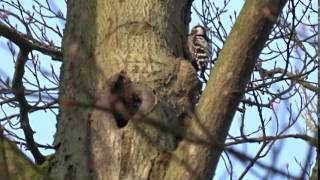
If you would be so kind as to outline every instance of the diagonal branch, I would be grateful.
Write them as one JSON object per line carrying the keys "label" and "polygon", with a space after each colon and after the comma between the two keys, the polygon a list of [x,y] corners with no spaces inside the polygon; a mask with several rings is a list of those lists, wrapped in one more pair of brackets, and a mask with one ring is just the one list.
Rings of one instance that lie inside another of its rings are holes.
{"label": "diagonal branch", "polygon": [[18,149],[16,145],[12,142],[6,138],[4,136],[1,131],[1,125],[0,127],[0,175],[1,179],[5,180],[22,179],[48,179],[44,173],[37,167],[25,156]]}
{"label": "diagonal branch", "polygon": [[[320,93],[320,91],[318,87],[313,85],[312,84],[307,82],[303,80],[303,77],[310,73],[308,73],[298,74],[287,71],[284,69],[280,68],[276,68],[272,70],[268,70],[261,68],[260,72],[266,76],[273,76],[276,74],[281,74],[282,76],[281,78],[277,78],[278,79],[284,79],[282,77],[286,76],[288,80],[289,79],[296,82],[297,83],[301,85],[309,90],[314,92],[316,93]],[[317,67],[315,67],[314,69],[315,71]],[[312,70],[313,71],[308,71],[310,72],[314,71]]]}
{"label": "diagonal branch", "polygon": [[[189,129],[189,131],[201,137],[210,139],[218,147],[224,144],[227,135],[234,115],[239,103],[243,96],[246,87],[254,68],[257,59],[264,45],[267,40],[273,26],[276,22],[277,18],[288,0],[270,1],[265,1],[247,0],[221,52],[216,63],[207,85],[196,108],[196,116],[200,120],[194,120]],[[198,177],[194,177],[185,170],[173,164],[171,168],[185,179],[212,179],[222,151],[220,148],[209,147],[193,144],[183,141],[180,144],[176,152],[178,156],[182,156],[186,162],[199,172]],[[209,171],[208,172],[208,167],[212,167]]]}
{"label": "diagonal branch", "polygon": [[20,106],[20,123],[26,139],[27,147],[31,152],[34,157],[37,164],[41,164],[45,161],[45,157],[41,154],[34,140],[33,135],[34,133],[30,125],[29,120],[28,113],[30,109],[30,106],[26,100],[24,88],[22,80],[24,75],[24,69],[28,54],[29,54],[29,50],[25,48],[22,46],[20,46],[20,52],[19,52],[15,66],[15,71],[13,79],[12,91],[13,91],[15,98],[19,102]]}
{"label": "diagonal branch", "polygon": [[62,61],[63,57],[61,50],[56,49],[56,48],[45,45],[39,41],[32,39],[26,35],[1,23],[0,24],[0,36],[2,36],[8,39],[16,44],[20,47],[27,47],[32,50],[36,50],[42,53],[52,57],[52,59],[58,61]]}
{"label": "diagonal branch", "polygon": [[234,139],[234,141],[233,142],[229,142],[225,144],[225,146],[229,146],[234,145],[245,143],[259,143],[269,141],[273,141],[290,138],[300,139],[303,140],[311,145],[315,147],[317,147],[318,142],[318,138],[317,137],[313,137],[303,134],[287,134],[289,135],[273,136],[267,136],[250,138],[242,139]]}

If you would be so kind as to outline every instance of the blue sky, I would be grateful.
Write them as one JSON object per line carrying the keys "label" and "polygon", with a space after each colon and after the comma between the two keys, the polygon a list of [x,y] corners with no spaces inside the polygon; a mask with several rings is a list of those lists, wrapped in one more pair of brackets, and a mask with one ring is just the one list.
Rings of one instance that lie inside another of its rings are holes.
{"label": "blue sky", "polygon": [[[298,175],[300,171],[300,168],[296,161],[303,162],[309,147],[304,141],[293,139],[294,140],[279,141],[274,144],[274,149],[278,149],[279,158],[277,159],[276,164],[272,164],[272,153],[269,153],[261,162],[277,167],[281,169],[288,168],[289,172],[294,175]],[[53,141],[56,122],[54,114],[50,112],[40,111],[35,113],[30,114],[30,120],[32,127],[36,132],[34,136],[37,142],[41,144],[51,144]],[[2,77],[6,74],[12,77],[14,68],[11,55],[8,51],[6,44],[7,40],[0,38],[0,53],[2,57],[0,61],[0,76]],[[223,14],[220,18],[225,25],[227,32],[230,32],[232,25],[229,19],[229,15],[236,11],[238,15],[244,2],[243,0],[239,0],[237,1],[231,1],[227,9],[227,13]],[[247,111],[248,117],[245,122],[251,122],[246,124],[246,131],[248,132],[256,130],[260,125],[256,108],[249,108]],[[248,153],[252,158],[261,144],[246,144],[234,146],[237,150]],[[55,68],[56,73],[60,71],[60,63],[52,61],[49,57],[40,55],[41,67],[45,69],[50,69],[51,63]],[[234,119],[229,132],[232,136],[236,136],[240,135],[239,129],[241,120],[240,113],[237,113]],[[234,170],[233,177],[236,179],[242,172],[246,166],[236,158],[231,156]],[[288,101],[278,104],[278,107],[282,125],[285,126],[289,115],[286,110]],[[221,159],[214,179],[224,179],[228,178],[228,175],[222,159]],[[257,179],[256,173],[262,176],[266,176],[266,171],[257,167],[253,167],[244,179]],[[304,120],[299,120],[299,126],[291,130],[291,133],[297,133],[304,129]],[[201,20],[193,13],[192,21],[190,27],[201,23]],[[3,106],[7,114],[17,113],[19,109],[14,109]],[[275,118],[271,111],[264,111],[264,119]],[[65,3],[57,4],[56,8],[61,10],[65,14],[66,10]],[[41,86],[53,86],[49,82],[42,78]],[[267,129],[267,133],[272,134],[274,130],[274,124],[270,124],[269,129]],[[22,1],[25,8],[32,6],[31,1]],[[53,36],[54,44],[60,44],[61,39]],[[201,1],[195,0],[194,6],[201,7]],[[51,150],[41,150],[45,154],[50,154],[54,152]],[[33,77],[30,72],[26,71],[26,77]],[[64,26],[63,22],[56,22],[60,27]],[[16,131],[16,133],[21,135],[22,131]],[[317,78],[316,73],[311,78]],[[30,153],[26,152],[30,158],[31,157]],[[224,3],[221,0],[216,3]],[[4,116],[0,112],[0,118]],[[315,6],[317,6],[316,1],[314,1]],[[315,17],[315,22],[317,22],[317,17]],[[282,178],[278,176],[272,178]]]}
{"label": "blue sky", "polygon": [[[283,170],[287,168],[291,175],[299,175],[300,171],[300,168],[297,162],[303,162],[309,149],[309,145],[302,140],[290,139],[291,140],[278,141],[274,144],[273,149],[278,156],[275,164],[272,164],[272,152],[267,155],[260,161],[269,165]],[[229,11],[223,15],[225,16],[220,16],[221,21],[226,24],[225,25],[227,32],[230,32],[232,24],[228,16],[233,14],[233,11],[236,11],[238,15],[243,4],[245,2],[241,0],[239,1],[231,1],[227,9]],[[246,123],[246,132],[255,131],[260,125],[257,109],[254,107],[252,108],[248,108],[246,114],[248,114],[246,121],[251,123]],[[295,101],[299,101],[297,97],[289,101],[283,102],[278,105],[278,113],[281,120],[280,127],[284,127],[287,125],[289,117],[289,113],[287,109],[289,103],[293,103]],[[244,152],[253,157],[261,145],[262,144],[246,144],[234,146],[241,152]],[[239,136],[240,134],[239,129],[241,121],[240,113],[237,113],[234,119],[229,132],[232,136]],[[233,178],[237,179],[246,166],[245,166],[237,159],[231,156],[231,160],[233,163],[234,174]],[[266,174],[265,170],[254,166],[250,171],[243,179],[259,179],[255,174],[265,177]],[[222,164],[223,160],[221,159],[217,170],[215,179],[224,179],[228,177],[225,166]],[[305,122],[300,118],[294,128],[290,129],[287,133],[300,133],[304,130]],[[264,119],[274,119],[275,117],[271,111],[265,110],[263,111]],[[273,135],[275,130],[275,124],[271,123],[267,131],[267,135]],[[198,17],[193,17],[191,24],[191,27],[201,22]],[[313,73],[310,78],[310,79],[317,83],[317,74]],[[285,43],[277,42],[277,45],[281,48],[286,49]],[[265,68],[272,68],[274,64],[266,64]],[[273,176],[272,179],[281,179],[284,177],[277,176]],[[198,2],[195,6],[201,7],[201,1],[195,1]],[[312,20],[317,24],[317,17],[313,17]],[[312,5],[317,8],[317,3],[315,0]],[[298,8],[297,14],[301,13],[301,9]],[[278,64],[281,68],[281,63],[283,64],[279,59]],[[222,1],[216,1],[217,4],[224,2]]]}

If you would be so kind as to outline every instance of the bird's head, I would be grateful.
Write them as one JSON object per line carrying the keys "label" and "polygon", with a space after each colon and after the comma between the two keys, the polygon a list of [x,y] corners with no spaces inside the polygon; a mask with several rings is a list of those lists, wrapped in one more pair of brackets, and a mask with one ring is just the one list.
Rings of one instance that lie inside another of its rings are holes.
{"label": "bird's head", "polygon": [[193,27],[191,31],[191,34],[193,35],[206,36],[204,37],[208,36],[206,34],[206,28],[200,25],[197,25]]}

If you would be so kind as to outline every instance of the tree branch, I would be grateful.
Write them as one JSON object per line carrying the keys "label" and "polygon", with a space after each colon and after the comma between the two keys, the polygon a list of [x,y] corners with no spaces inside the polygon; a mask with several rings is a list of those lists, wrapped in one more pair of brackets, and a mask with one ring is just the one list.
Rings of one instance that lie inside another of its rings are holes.
{"label": "tree branch", "polygon": [[56,48],[44,45],[40,42],[34,39],[32,39],[26,35],[1,23],[0,24],[0,36],[2,36],[8,39],[16,44],[20,47],[28,47],[28,49],[32,50],[36,50],[44,54],[52,57],[52,60],[61,61],[62,61],[63,57],[61,50],[56,49]]}
{"label": "tree branch", "polygon": [[[276,68],[272,70],[268,70],[261,68],[261,72],[266,76],[274,76],[276,74],[281,74],[289,79],[298,83],[309,90],[314,92],[316,93],[320,93],[320,91],[318,87],[311,84],[303,80],[302,77],[307,75],[309,74],[297,74],[287,71],[284,69],[280,68]],[[281,79],[285,79],[283,78],[278,78]]]}
{"label": "tree branch", "polygon": [[259,137],[251,138],[239,139],[235,139],[234,142],[229,142],[225,144],[225,146],[229,146],[234,145],[245,143],[259,143],[267,141],[272,141],[284,139],[290,138],[294,138],[303,140],[307,142],[311,145],[315,147],[317,147],[317,145],[318,139],[316,138],[311,137],[307,135],[299,134],[287,134],[289,135],[273,136],[269,136]]}
{"label": "tree branch", "polygon": [[15,144],[14,144],[8,140],[2,135],[1,130],[0,131],[0,175],[1,179],[41,179],[41,180],[45,179],[49,179],[50,178],[45,178],[45,175],[26,157],[18,149]]}
{"label": "tree branch", "polygon": [[[224,143],[234,115],[238,105],[243,96],[246,86],[249,81],[257,59],[268,38],[269,34],[287,0],[271,1],[265,1],[247,0],[221,52],[215,65],[214,70],[202,95],[195,112],[196,116],[200,119],[198,123],[194,120],[189,129],[194,134],[210,139],[213,143],[219,146]],[[176,153],[179,157],[183,155],[183,159],[190,165],[199,172],[199,177],[193,177],[184,169],[173,165],[174,171],[186,171],[179,173],[185,179],[212,179],[221,153],[221,149],[212,147],[202,146],[185,142],[181,142]],[[211,167],[208,172],[208,167]]]}
{"label": "tree branch", "polygon": [[24,69],[27,58],[29,51],[24,49],[23,50],[23,45],[20,49],[15,66],[15,71],[14,75],[13,80],[12,90],[16,98],[20,105],[20,120],[21,128],[22,128],[26,139],[27,147],[31,152],[34,157],[37,164],[41,164],[45,161],[45,157],[41,154],[34,140],[33,135],[34,133],[30,125],[29,120],[28,113],[30,109],[30,106],[27,101],[25,97],[25,93],[23,83],[22,81],[24,73]]}

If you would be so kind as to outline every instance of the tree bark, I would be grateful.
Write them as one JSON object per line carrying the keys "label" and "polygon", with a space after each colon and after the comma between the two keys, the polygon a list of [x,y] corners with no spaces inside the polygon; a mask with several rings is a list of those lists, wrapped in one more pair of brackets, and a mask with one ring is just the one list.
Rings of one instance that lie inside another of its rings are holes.
{"label": "tree bark", "polygon": [[[199,90],[199,82],[196,78],[196,74],[190,63],[186,60],[186,38],[191,0],[165,0],[161,1],[143,0],[132,1],[118,0],[95,0],[89,1],[80,0],[76,1],[68,1],[68,16],[63,45],[64,49],[64,63],[62,68],[60,96],[60,114],[55,142],[58,147],[56,154],[56,161],[50,173],[53,179],[204,179],[211,179],[222,150],[213,144],[222,147],[234,113],[248,81],[256,60],[278,15],[286,1],[262,1],[248,0],[215,66],[214,71],[193,115],[195,97]],[[193,143],[188,140],[189,135],[210,141],[210,144]],[[206,132],[200,127],[206,127]]]}
{"label": "tree bark", "polygon": [[[182,1],[169,0],[163,1],[140,0],[136,1],[120,1],[116,0],[106,1],[86,1],[68,1],[68,18],[63,45],[64,49],[64,61],[61,77],[61,87],[59,100],[61,108],[56,138],[55,142],[59,147],[56,153],[56,163],[52,169],[51,174],[54,179],[163,179],[171,158],[171,154],[177,146],[179,138],[175,132],[168,132],[168,128],[182,129],[183,127],[180,122],[183,113],[193,110],[190,100],[199,89],[199,83],[192,65],[183,59],[186,55],[185,48],[186,36],[188,27],[187,12],[190,8],[191,2],[186,0]],[[120,109],[114,104],[115,98],[121,100],[120,106],[130,106]],[[129,103],[131,96],[136,94],[138,102]],[[138,109],[134,109],[134,103],[138,103]],[[129,95],[129,99],[122,99]],[[129,91],[134,91],[131,95]]]}
{"label": "tree bark", "polygon": [[21,180],[19,179],[28,180],[37,179],[42,180],[46,179],[44,172],[42,172],[39,168],[35,166],[31,160],[30,160],[23,154],[21,152],[16,146],[16,145],[9,141],[1,134],[0,135],[0,175],[1,179],[6,180],[14,179],[15,180]]}

